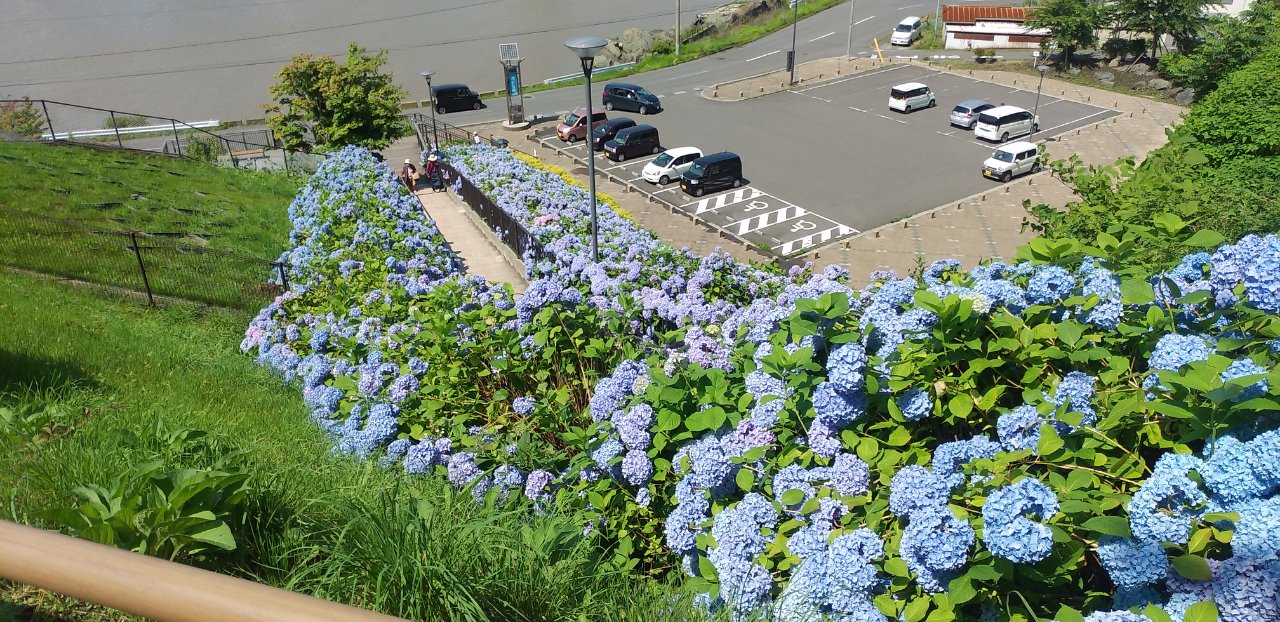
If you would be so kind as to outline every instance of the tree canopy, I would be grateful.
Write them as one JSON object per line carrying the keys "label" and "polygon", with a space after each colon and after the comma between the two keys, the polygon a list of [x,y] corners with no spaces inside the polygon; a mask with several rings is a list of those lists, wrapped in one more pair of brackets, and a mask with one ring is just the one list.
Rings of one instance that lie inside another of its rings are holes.
{"label": "tree canopy", "polygon": [[1077,49],[1090,47],[1098,44],[1097,29],[1102,25],[1103,15],[1097,6],[1085,0],[1043,0],[1034,4],[1035,8],[1028,20],[1028,27],[1048,29],[1053,44],[1063,50],[1063,61],[1069,65],[1072,56]]}
{"label": "tree canopy", "polygon": [[371,149],[381,149],[411,131],[399,108],[400,102],[407,97],[407,92],[392,83],[392,75],[379,71],[386,61],[387,52],[383,50],[371,55],[355,43],[350,43],[346,59],[340,65],[333,57],[298,55],[277,74],[277,82],[270,86],[270,93],[276,102],[266,105],[269,124],[288,148],[309,152],[313,150],[326,151],[348,145],[355,145]]}

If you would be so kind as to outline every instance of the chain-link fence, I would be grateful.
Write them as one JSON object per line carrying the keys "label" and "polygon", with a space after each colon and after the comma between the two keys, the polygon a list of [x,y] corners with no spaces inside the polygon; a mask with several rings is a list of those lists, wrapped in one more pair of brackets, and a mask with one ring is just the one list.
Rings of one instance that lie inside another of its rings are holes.
{"label": "chain-link fence", "polygon": [[179,233],[155,233],[107,230],[76,221],[49,218],[27,213],[6,210],[0,212],[0,264],[137,292],[153,304],[167,297],[238,309],[255,310],[283,291],[282,283],[287,285],[287,265],[209,248],[201,238]]}
{"label": "chain-link fence", "polygon": [[161,153],[231,167],[264,170],[292,170],[308,174],[313,173],[326,156],[318,154],[303,154],[284,150],[269,129],[227,131],[219,129],[220,123],[216,120],[186,122],[175,119],[51,101],[50,100],[0,100],[0,141],[53,141]]}

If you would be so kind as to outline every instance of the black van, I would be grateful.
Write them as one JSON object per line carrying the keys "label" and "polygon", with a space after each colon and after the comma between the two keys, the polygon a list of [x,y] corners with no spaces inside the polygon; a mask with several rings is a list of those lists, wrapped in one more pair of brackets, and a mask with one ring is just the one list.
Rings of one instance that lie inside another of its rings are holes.
{"label": "black van", "polygon": [[656,154],[662,151],[659,140],[659,135],[657,129],[650,125],[637,125],[620,130],[614,139],[606,142],[604,148],[607,157],[615,161],[623,161],[630,157],[641,155]]}
{"label": "black van", "polygon": [[741,159],[738,155],[730,152],[719,152],[696,159],[681,179],[681,190],[696,197],[711,192],[730,187],[737,188],[743,184]]}
{"label": "black van", "polygon": [[629,118],[620,117],[618,118],[611,118],[596,126],[592,132],[591,146],[594,151],[602,151],[606,142],[611,140],[623,129],[635,126],[635,121]]}
{"label": "black van", "polygon": [[637,112],[642,115],[662,112],[661,102],[658,97],[640,86],[624,83],[610,83],[605,85],[602,95],[602,102],[606,109],[611,111],[616,109]]}
{"label": "black van", "polygon": [[442,114],[464,110],[479,110],[484,107],[478,94],[464,84],[446,84],[432,87],[433,97],[437,113]]}

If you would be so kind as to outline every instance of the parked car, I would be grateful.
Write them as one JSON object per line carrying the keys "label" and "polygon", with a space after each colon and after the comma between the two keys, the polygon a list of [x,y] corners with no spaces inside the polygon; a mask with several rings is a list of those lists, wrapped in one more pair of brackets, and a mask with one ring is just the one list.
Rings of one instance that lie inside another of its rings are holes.
{"label": "parked car", "polygon": [[661,112],[662,108],[659,98],[641,86],[624,83],[610,83],[605,85],[602,94],[602,101],[606,110],[620,110],[637,112],[642,115]]}
{"label": "parked car", "polygon": [[926,84],[915,82],[911,82],[898,85],[891,88],[889,100],[889,109],[907,113],[918,109],[936,106],[935,96]]}
{"label": "parked car", "polygon": [[613,139],[605,143],[605,156],[613,160],[621,162],[631,157],[650,154],[657,154],[662,151],[658,131],[654,126],[642,124],[620,130]]}
{"label": "parked car", "polygon": [[1019,141],[999,146],[991,156],[983,162],[982,171],[984,177],[997,179],[1003,182],[1008,182],[1014,177],[1024,174],[1038,172],[1041,168],[1038,147],[1035,143],[1024,141]]}
{"label": "parked car", "polygon": [[[573,143],[581,139],[585,139],[588,131],[586,120],[587,111],[586,107],[581,107],[568,114],[562,122],[556,127],[556,134],[559,139],[566,142]],[[591,125],[592,129],[607,120],[607,114],[603,111],[593,111]]]}
{"label": "parked car", "polygon": [[695,159],[688,170],[684,174],[681,181],[681,190],[696,197],[700,197],[705,193],[731,187],[736,188],[743,184],[741,158],[732,152],[720,152]]}
{"label": "parked car", "polygon": [[646,181],[664,186],[674,179],[680,179],[691,166],[694,160],[700,158],[703,154],[701,150],[695,147],[680,147],[666,150],[652,161],[646,164],[642,171],[642,178]]}
{"label": "parked car", "polygon": [[951,125],[962,127],[971,130],[975,127],[978,118],[981,113],[996,106],[983,100],[966,100],[956,105],[951,112],[949,119]]}
{"label": "parked car", "polygon": [[484,106],[478,94],[464,84],[445,84],[431,88],[437,114],[442,114],[464,110],[481,110]]}
{"label": "parked car", "polygon": [[1016,137],[1032,133],[1039,130],[1039,121],[1037,117],[1024,109],[1013,106],[998,106],[982,112],[979,116],[974,132],[974,136],[991,141],[1006,142],[1012,137]]}
{"label": "parked car", "polygon": [[920,17],[911,16],[905,18],[898,23],[893,32],[890,38],[891,45],[908,46],[916,40],[920,38],[923,23]]}
{"label": "parked car", "polygon": [[605,145],[608,141],[613,139],[619,131],[626,128],[635,126],[636,122],[630,118],[622,117],[616,117],[607,120],[595,127],[592,131],[592,139],[591,146],[594,151],[603,151]]}

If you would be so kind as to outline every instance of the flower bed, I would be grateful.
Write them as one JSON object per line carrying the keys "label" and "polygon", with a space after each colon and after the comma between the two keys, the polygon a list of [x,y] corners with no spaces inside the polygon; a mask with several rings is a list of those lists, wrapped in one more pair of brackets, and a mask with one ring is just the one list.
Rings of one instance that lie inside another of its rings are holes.
{"label": "flower bed", "polygon": [[1280,445],[1276,337],[1280,335],[1280,240],[1252,237],[1187,259],[1157,278],[1124,274],[1073,245],[1034,241],[1016,265],[992,263],[964,273],[955,262],[936,262],[915,279],[879,273],[867,289],[853,292],[842,269],[779,275],[714,255],[702,258],[669,247],[610,210],[601,210],[601,263],[590,262],[587,193],[496,148],[449,148],[449,163],[536,236],[553,258],[529,264],[530,288],[518,302],[504,289],[461,275],[457,260],[392,175],[358,150],[346,150],[324,166],[294,203],[294,290],[261,312],[243,346],[301,383],[316,420],[334,434],[337,448],[418,473],[437,473],[486,502],[566,503],[590,508],[596,528],[614,544],[616,568],[683,572],[710,609],[729,609],[733,619],[940,620],[968,619],[1151,620],[1276,620],[1280,592]]}

